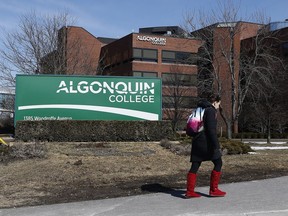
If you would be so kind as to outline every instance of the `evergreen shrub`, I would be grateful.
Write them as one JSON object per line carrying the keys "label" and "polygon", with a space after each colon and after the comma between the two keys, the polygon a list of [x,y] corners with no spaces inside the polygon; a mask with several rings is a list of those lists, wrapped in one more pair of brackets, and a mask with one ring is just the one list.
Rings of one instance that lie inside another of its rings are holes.
{"label": "evergreen shrub", "polygon": [[230,155],[237,154],[247,154],[249,152],[254,152],[251,147],[247,144],[240,142],[241,141],[230,140],[222,138],[220,139],[219,140],[221,146],[221,150],[222,148],[223,152],[225,152]]}
{"label": "evergreen shrub", "polygon": [[16,125],[15,135],[15,139],[26,142],[33,141],[42,141],[65,142],[82,142],[113,141],[159,141],[164,138],[173,139],[174,137],[170,121],[105,121],[97,120],[93,121],[83,120],[82,121],[78,120],[58,120],[53,121],[18,121]]}

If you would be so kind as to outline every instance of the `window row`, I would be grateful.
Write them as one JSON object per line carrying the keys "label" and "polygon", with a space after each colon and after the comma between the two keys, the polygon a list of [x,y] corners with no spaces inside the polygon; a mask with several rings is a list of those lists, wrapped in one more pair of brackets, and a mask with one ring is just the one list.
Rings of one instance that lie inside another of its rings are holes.
{"label": "window row", "polygon": [[174,107],[181,108],[185,108],[190,109],[197,106],[197,99],[196,97],[184,96],[163,96],[162,99],[162,107],[165,108],[176,108]]}
{"label": "window row", "polygon": [[197,84],[197,75],[186,74],[176,73],[163,73],[162,76],[162,84],[165,85],[182,86],[196,86]]}
{"label": "window row", "polygon": [[[183,86],[196,86],[197,84],[197,75],[186,74],[176,73],[162,73],[162,84],[164,85]],[[134,71],[133,74],[134,77],[157,77],[157,73],[155,72],[148,72],[138,71]]]}
{"label": "window row", "polygon": [[[186,52],[172,51],[168,51],[162,50],[162,62],[164,63],[183,64],[188,64],[193,65],[197,63],[197,54],[193,53]],[[134,48],[133,51],[133,59],[135,60],[153,62],[158,62],[158,50],[156,49],[146,49]]]}

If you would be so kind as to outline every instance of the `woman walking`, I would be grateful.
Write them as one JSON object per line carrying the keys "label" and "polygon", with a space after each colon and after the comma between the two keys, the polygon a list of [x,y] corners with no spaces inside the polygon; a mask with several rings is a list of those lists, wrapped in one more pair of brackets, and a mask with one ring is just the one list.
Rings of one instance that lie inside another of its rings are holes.
{"label": "woman walking", "polygon": [[191,167],[187,175],[187,185],[186,198],[194,198],[202,196],[194,191],[196,183],[197,176],[197,172],[203,161],[213,161],[214,167],[211,173],[210,182],[210,188],[209,195],[213,197],[222,197],[226,195],[226,192],[221,191],[218,187],[221,175],[222,161],[222,156],[218,139],[217,134],[217,110],[220,106],[221,100],[220,96],[214,94],[205,99],[200,100],[197,106],[205,109],[203,121],[204,121],[204,131],[200,132],[193,138],[192,143],[191,158],[190,160],[192,163]]}

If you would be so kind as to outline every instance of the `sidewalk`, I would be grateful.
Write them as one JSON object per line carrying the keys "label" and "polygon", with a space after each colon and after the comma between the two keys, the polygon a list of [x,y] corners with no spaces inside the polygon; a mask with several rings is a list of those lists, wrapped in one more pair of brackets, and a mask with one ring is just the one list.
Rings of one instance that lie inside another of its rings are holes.
{"label": "sidewalk", "polygon": [[196,215],[225,216],[276,216],[281,216],[288,215],[288,176],[278,178],[247,182],[226,184],[220,185],[220,188],[227,192],[227,196],[223,198],[211,198],[207,196],[208,187],[200,187],[195,190],[203,194],[202,198],[186,199],[182,199],[186,190],[177,190],[165,193],[159,193],[135,196],[117,198],[82,202],[41,206],[10,209],[0,209],[0,216],[79,216],[168,216],[192,216]]}

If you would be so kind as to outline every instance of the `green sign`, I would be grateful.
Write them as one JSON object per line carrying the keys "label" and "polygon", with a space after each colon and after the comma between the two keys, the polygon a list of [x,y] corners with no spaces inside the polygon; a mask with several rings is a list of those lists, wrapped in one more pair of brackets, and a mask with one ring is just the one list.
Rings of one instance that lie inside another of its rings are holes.
{"label": "green sign", "polygon": [[112,120],[162,120],[161,100],[162,92],[161,79],[157,78],[139,78],[131,77],[75,76],[31,75],[16,75],[16,82],[15,124],[19,120]]}

